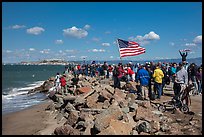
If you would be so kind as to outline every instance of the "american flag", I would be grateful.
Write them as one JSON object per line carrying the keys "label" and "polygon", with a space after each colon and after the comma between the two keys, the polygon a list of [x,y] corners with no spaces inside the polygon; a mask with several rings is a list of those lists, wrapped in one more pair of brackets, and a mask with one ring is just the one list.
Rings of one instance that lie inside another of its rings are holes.
{"label": "american flag", "polygon": [[183,49],[178,51],[185,52],[190,52],[192,50],[188,49]]}
{"label": "american flag", "polygon": [[141,46],[137,43],[132,41],[127,41],[119,39],[117,39],[118,41],[119,50],[120,54],[120,57],[133,56],[139,55],[145,53],[145,48],[139,47]]}

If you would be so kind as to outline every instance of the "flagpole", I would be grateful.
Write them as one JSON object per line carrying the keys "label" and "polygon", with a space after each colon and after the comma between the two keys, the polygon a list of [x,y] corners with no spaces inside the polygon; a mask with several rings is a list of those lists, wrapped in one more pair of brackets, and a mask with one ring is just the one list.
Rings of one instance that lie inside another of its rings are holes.
{"label": "flagpole", "polygon": [[116,40],[118,47],[120,58],[120,63],[122,63],[122,58],[120,52],[120,50],[118,42],[118,38],[116,38]]}

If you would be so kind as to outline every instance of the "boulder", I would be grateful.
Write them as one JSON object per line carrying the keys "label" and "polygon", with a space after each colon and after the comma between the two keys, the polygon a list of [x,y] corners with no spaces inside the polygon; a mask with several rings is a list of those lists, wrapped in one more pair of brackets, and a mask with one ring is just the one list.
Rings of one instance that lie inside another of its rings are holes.
{"label": "boulder", "polygon": [[59,127],[58,127],[54,130],[54,134],[57,135],[80,135],[80,132],[79,131],[75,129],[71,126],[67,124],[64,125]]}
{"label": "boulder", "polygon": [[102,131],[103,130],[109,126],[111,119],[115,119],[116,120],[120,118],[123,114],[120,108],[119,107],[119,106],[112,105],[107,109],[105,110],[101,113],[95,116],[96,117],[95,122],[95,127],[98,131]]}
{"label": "boulder", "polygon": [[80,87],[82,88],[77,88],[75,92],[76,94],[77,95],[87,93],[91,91],[92,89],[89,87]]}
{"label": "boulder", "polygon": [[111,94],[113,95],[114,93],[114,88],[109,85],[107,85],[105,86],[105,90],[106,90]]}
{"label": "boulder", "polygon": [[75,110],[75,108],[69,101],[65,107],[65,109],[67,112],[71,112],[71,111]]}
{"label": "boulder", "polygon": [[126,95],[126,94],[119,89],[117,88],[115,88],[114,92],[115,94],[114,95],[115,99],[116,97],[120,99],[125,99]]}
{"label": "boulder", "polygon": [[106,90],[101,90],[99,93],[99,95],[103,97],[105,99],[109,100],[113,97],[112,94],[111,94]]}
{"label": "boulder", "polygon": [[139,106],[137,110],[135,112],[135,121],[137,121],[141,119],[142,121],[143,119],[149,122],[153,121],[151,120],[160,121],[159,116],[153,114],[151,110],[143,107]]}
{"label": "boulder", "polygon": [[109,79],[104,79],[100,81],[100,84],[109,85],[110,83]]}
{"label": "boulder", "polygon": [[106,99],[102,105],[104,105],[102,107],[103,109],[107,109],[110,105],[109,101],[107,100]]}
{"label": "boulder", "polygon": [[160,125],[159,121],[154,121],[154,120],[150,122],[151,127],[152,131],[150,131],[154,133],[160,130]]}
{"label": "boulder", "polygon": [[163,132],[167,132],[171,130],[171,126],[166,123],[162,123],[160,126],[161,131]]}
{"label": "boulder", "polygon": [[71,111],[66,122],[64,123],[66,124],[70,124],[68,125],[74,126],[76,124],[79,117],[78,115],[78,111]]}
{"label": "boulder", "polygon": [[130,123],[128,123],[121,121],[113,119],[111,119],[110,122],[109,127],[103,130],[98,134],[96,135],[131,135],[132,127]]}
{"label": "boulder", "polygon": [[129,108],[130,112],[135,112],[137,110],[138,106],[138,104],[134,103],[133,103],[129,105]]}
{"label": "boulder", "polygon": [[90,108],[95,108],[97,100],[98,100],[99,95],[96,91],[95,93],[87,97],[86,101],[86,105]]}
{"label": "boulder", "polygon": [[120,100],[122,101],[118,101],[120,108],[123,108],[128,106],[128,101],[126,100]]}

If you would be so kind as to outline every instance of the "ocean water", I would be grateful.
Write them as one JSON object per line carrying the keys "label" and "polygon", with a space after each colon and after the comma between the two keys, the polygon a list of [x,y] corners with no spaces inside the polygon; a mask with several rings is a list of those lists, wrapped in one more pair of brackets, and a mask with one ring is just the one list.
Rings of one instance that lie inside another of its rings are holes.
{"label": "ocean water", "polygon": [[2,114],[4,114],[21,110],[30,106],[38,104],[44,101],[47,97],[45,94],[41,93],[32,94],[28,95],[28,91],[43,84],[43,82],[52,76],[55,76],[57,72],[61,73],[65,70],[65,66],[61,65],[2,65]]}

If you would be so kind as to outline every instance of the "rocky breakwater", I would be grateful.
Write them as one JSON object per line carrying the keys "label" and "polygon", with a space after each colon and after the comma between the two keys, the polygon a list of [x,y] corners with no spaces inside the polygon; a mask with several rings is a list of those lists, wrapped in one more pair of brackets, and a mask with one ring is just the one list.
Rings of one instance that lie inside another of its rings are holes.
{"label": "rocky breakwater", "polygon": [[55,78],[54,77],[50,77],[48,80],[44,81],[44,83],[40,86],[30,90],[29,92],[28,90],[28,94],[37,93],[38,92],[43,93],[47,93],[50,89],[51,88],[54,86],[54,82]]}
{"label": "rocky breakwater", "polygon": [[[104,79],[100,77],[96,78],[86,77],[81,76],[78,84],[78,88],[74,92],[78,94],[74,95],[70,94],[63,96],[61,94],[55,93],[52,97],[53,103],[46,107],[46,111],[55,116],[54,117],[61,126],[55,128],[51,134],[56,135],[163,135],[170,134],[174,135],[191,134],[203,134],[196,129],[195,125],[198,124],[193,116],[194,115],[187,115],[179,112],[175,112],[171,115],[178,115],[174,118],[169,115],[170,112],[159,112],[157,106],[149,101],[137,100],[137,94],[129,93],[126,82],[122,82],[123,88],[121,89],[115,89],[112,87],[113,81],[109,79]],[[73,76],[68,74],[67,79],[71,79]],[[184,119],[178,117],[185,115]],[[70,90],[74,90],[71,87]]]}

